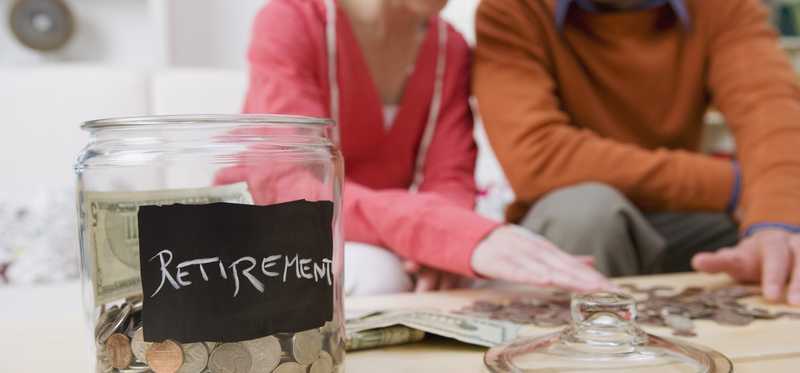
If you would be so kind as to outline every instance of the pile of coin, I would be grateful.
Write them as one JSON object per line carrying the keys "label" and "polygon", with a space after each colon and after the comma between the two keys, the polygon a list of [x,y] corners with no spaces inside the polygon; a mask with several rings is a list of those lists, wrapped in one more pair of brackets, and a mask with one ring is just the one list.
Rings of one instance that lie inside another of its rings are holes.
{"label": "pile of coin", "polygon": [[142,302],[140,298],[126,300],[121,306],[102,307],[95,329],[95,336],[97,351],[97,373],[142,373],[146,372],[167,373],[334,373],[342,363],[344,344],[339,337],[339,328],[334,322],[328,322],[320,328],[294,333],[281,333],[257,339],[232,343],[201,342],[193,343],[180,343],[170,340],[154,343],[144,341],[144,326],[141,319]]}
{"label": "pile of coin", "polygon": [[[787,318],[800,319],[800,312],[771,312],[763,308],[749,307],[739,302],[740,299],[760,294],[756,288],[737,286],[708,290],[698,287],[688,287],[679,292],[668,286],[659,286],[644,288],[629,284],[624,284],[619,286],[638,299],[638,313],[637,322],[644,324],[670,327],[674,335],[690,337],[696,334],[693,320],[702,319],[712,320],[722,325],[745,326],[757,319],[766,319]],[[561,292],[557,292],[541,298],[528,297],[498,301],[477,301],[458,312],[463,314],[523,324],[531,324],[542,327],[555,327],[565,325],[571,321],[570,304],[570,294]]]}

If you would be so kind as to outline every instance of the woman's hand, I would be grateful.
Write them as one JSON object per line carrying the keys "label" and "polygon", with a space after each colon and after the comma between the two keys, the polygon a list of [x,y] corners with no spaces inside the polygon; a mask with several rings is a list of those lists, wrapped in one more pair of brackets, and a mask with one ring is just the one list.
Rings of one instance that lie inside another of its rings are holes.
{"label": "woman's hand", "polygon": [[455,289],[464,286],[467,279],[459,275],[424,266],[418,263],[411,261],[404,262],[405,271],[414,277],[415,283],[414,288],[414,292],[420,292]]}
{"label": "woman's hand", "polygon": [[572,256],[562,251],[544,238],[518,226],[506,225],[497,228],[477,246],[473,254],[471,262],[474,271],[480,275],[492,279],[523,283],[540,286],[552,286],[582,292],[616,289],[603,275],[591,268],[591,259]]}

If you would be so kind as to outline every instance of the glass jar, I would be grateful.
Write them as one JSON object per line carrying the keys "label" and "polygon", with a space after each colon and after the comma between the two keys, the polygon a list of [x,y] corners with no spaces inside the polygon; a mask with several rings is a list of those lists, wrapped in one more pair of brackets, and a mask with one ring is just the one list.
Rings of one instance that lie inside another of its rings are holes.
{"label": "glass jar", "polygon": [[330,139],[334,124],[329,120],[301,117],[262,115],[206,115],[137,117],[97,120],[82,125],[91,137],[76,163],[83,300],[85,315],[92,330],[92,350],[97,372],[215,373],[222,372],[339,372],[343,370],[344,330],[342,307],[343,241],[340,214],[343,168],[342,155]]}

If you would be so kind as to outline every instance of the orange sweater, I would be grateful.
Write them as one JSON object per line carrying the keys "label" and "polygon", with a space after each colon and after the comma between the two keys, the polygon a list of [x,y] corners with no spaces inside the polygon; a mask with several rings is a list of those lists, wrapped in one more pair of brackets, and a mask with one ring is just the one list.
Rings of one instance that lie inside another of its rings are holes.
{"label": "orange sweater", "polygon": [[518,221],[536,200],[554,189],[588,181],[604,182],[617,188],[643,209],[651,211],[723,211],[732,194],[735,176],[730,162],[698,153],[704,113],[710,103],[721,109],[736,139],[743,180],[740,208],[743,213],[742,228],[764,222],[800,225],[800,91],[791,67],[767,21],[768,13],[758,0],[685,0],[692,24],[684,28],[669,5],[645,10],[594,14],[572,5],[561,30],[554,21],[555,0],[483,0],[476,15],[477,39],[474,88],[489,138],[518,198],[506,213],[509,221]]}

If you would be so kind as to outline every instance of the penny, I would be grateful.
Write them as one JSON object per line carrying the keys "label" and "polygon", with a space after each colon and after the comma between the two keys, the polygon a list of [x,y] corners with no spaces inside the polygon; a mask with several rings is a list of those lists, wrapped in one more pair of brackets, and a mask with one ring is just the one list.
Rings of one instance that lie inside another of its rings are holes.
{"label": "penny", "polygon": [[272,373],[306,373],[306,366],[299,364],[295,362],[287,362],[279,365]]}
{"label": "penny", "polygon": [[308,365],[314,362],[318,357],[322,348],[322,343],[323,339],[321,334],[317,330],[313,329],[296,333],[292,338],[292,354],[295,361],[303,365]]}
{"label": "penny", "polygon": [[211,373],[248,373],[252,367],[252,358],[246,348],[240,343],[224,343],[217,346],[214,350],[209,359],[208,368]]}
{"label": "penny", "polygon": [[105,344],[106,350],[109,356],[110,362],[112,367],[117,369],[126,368],[131,364],[133,357],[129,339],[126,335],[118,333],[113,333],[107,340]]}
{"label": "penny", "polygon": [[326,351],[322,351],[318,359],[311,365],[310,369],[310,373],[333,373],[333,358]]}
{"label": "penny", "polygon": [[152,345],[152,343],[144,341],[143,330],[144,328],[140,327],[135,330],[131,343],[131,347],[133,355],[135,356],[137,360],[142,362],[146,362],[146,352],[148,348]]}
{"label": "penny", "polygon": [[149,366],[155,373],[176,373],[183,363],[183,353],[180,346],[177,343],[167,339],[166,341],[158,343],[153,343],[147,350],[145,355]]}
{"label": "penny", "polygon": [[178,369],[177,373],[200,373],[204,371],[207,366],[209,358],[209,352],[204,343],[190,343],[188,344],[182,344],[181,347],[183,351],[183,358],[184,360],[182,366]]}
{"label": "penny", "polygon": [[242,343],[251,355],[252,359],[252,366],[249,373],[268,373],[273,371],[277,366],[280,363],[282,351],[279,340],[274,335],[248,341]]}

